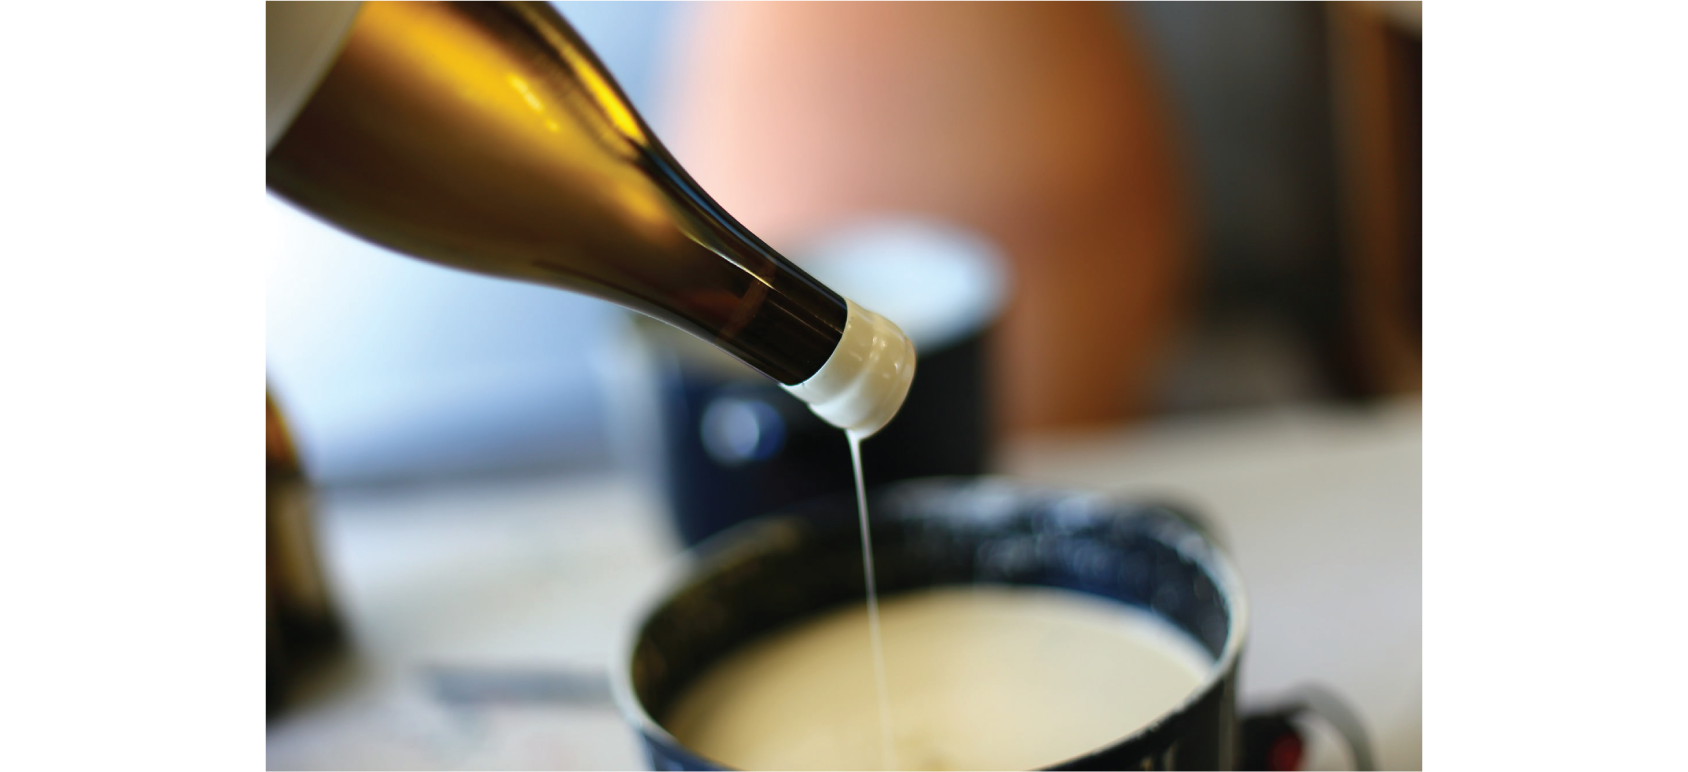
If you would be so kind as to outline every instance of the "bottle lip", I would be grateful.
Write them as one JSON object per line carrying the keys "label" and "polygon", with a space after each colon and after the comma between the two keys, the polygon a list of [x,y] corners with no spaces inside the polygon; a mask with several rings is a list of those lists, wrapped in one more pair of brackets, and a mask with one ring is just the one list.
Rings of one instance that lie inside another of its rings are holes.
{"label": "bottle lip", "polygon": [[361,2],[267,2],[266,10],[266,152],[274,147],[309,99],[337,57],[349,35]]}
{"label": "bottle lip", "polygon": [[845,297],[848,312],[845,329],[836,349],[816,373],[801,383],[783,386],[787,391],[807,403],[818,416],[848,433],[855,439],[865,439],[882,429],[899,412],[911,386],[916,364],[916,352],[913,342],[891,321]]}

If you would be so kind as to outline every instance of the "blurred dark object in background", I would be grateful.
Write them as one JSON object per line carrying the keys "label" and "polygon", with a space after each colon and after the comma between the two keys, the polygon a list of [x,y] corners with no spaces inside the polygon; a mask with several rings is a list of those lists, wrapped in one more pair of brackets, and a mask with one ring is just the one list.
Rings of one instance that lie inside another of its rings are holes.
{"label": "blurred dark object in background", "polygon": [[266,392],[266,542],[267,714],[272,715],[286,706],[299,683],[330,662],[345,648],[346,638],[319,556],[319,533],[310,490],[299,464],[286,425],[273,399]]}
{"label": "blurred dark object in background", "polygon": [[1161,410],[1183,412],[1309,400],[1354,401],[1420,390],[1420,50],[1417,3],[1220,3],[1125,3],[1173,101],[1186,168],[1196,195],[1202,275],[1195,322],[1185,333],[1161,389]]}
{"label": "blurred dark object in background", "polygon": [[1360,396],[1421,391],[1422,357],[1422,51],[1420,3],[1384,2],[1326,5],[1333,45],[1336,111],[1346,217],[1347,297],[1358,340],[1349,342],[1359,351]]}

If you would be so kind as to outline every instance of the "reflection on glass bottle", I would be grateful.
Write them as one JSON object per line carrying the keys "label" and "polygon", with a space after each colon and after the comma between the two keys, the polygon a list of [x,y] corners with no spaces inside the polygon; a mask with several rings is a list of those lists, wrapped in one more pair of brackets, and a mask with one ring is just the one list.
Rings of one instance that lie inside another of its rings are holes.
{"label": "reflection on glass bottle", "polygon": [[268,712],[272,713],[285,704],[289,692],[302,676],[327,662],[343,645],[345,637],[322,568],[318,552],[319,539],[310,492],[283,420],[271,397],[266,393],[266,544]]}

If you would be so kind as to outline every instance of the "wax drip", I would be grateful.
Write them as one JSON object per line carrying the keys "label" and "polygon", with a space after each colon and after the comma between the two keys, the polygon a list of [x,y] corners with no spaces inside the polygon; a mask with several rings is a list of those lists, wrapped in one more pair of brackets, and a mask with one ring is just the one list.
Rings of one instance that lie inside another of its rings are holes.
{"label": "wax drip", "polygon": [[898,766],[893,740],[892,723],[882,641],[872,547],[860,447],[861,438],[852,432],[847,432],[850,441],[858,504],[858,510],[862,542],[868,616],[873,662],[876,680],[883,761],[887,770],[897,770]]}

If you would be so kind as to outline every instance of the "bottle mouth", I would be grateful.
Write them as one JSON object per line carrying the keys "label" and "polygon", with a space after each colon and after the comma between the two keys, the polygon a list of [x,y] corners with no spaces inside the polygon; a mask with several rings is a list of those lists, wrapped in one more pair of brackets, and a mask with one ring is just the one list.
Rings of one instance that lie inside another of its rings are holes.
{"label": "bottle mouth", "polygon": [[783,388],[808,404],[815,414],[859,440],[871,436],[887,425],[900,409],[910,389],[916,365],[916,351],[913,343],[894,323],[846,298],[848,313],[844,333],[837,347],[824,365],[806,381]]}

